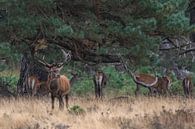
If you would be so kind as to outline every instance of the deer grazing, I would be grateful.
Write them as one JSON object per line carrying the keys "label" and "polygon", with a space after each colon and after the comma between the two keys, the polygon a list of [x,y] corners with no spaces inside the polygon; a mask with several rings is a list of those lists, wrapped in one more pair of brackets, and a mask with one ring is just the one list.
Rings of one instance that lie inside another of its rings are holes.
{"label": "deer grazing", "polygon": [[133,80],[136,84],[135,96],[136,94],[137,96],[140,91],[140,86],[143,86],[149,89],[150,93],[152,93],[152,89],[154,86],[155,85],[156,85],[158,81],[158,77],[153,76],[148,74],[142,74],[144,73],[137,74],[131,73],[131,74],[133,78]]}
{"label": "deer grazing", "polygon": [[169,90],[171,83],[171,81],[169,77],[168,76],[160,77],[153,76],[149,74],[142,74],[144,73],[135,74],[131,73],[134,81],[135,82],[137,87],[136,86],[135,95],[137,95],[140,90],[140,85],[145,87],[149,89],[150,94],[154,92],[156,92],[160,94],[166,94]]}
{"label": "deer grazing", "polygon": [[139,73],[133,73],[130,69],[129,67],[128,69],[128,64],[126,60],[125,62],[121,55],[120,58],[121,56],[121,61],[124,67],[124,68],[129,74],[131,76],[133,80],[136,84],[135,96],[136,94],[137,96],[140,91],[140,86],[141,86],[145,87],[149,89],[149,93],[151,94],[155,92],[156,92],[160,94],[167,92],[168,92],[169,88],[170,88],[171,82],[170,78],[168,76],[160,77],[154,76],[149,74]]}
{"label": "deer grazing", "polygon": [[[40,62],[48,72],[48,75],[46,85],[46,89],[47,89],[50,94],[51,92],[51,97],[52,109],[54,109],[54,105],[55,97],[57,97],[59,101],[59,109],[62,110],[64,109],[64,103],[63,98],[65,95],[66,105],[67,109],[68,107],[68,99],[69,101],[68,95],[70,91],[70,82],[68,78],[64,75],[60,75],[60,72],[63,67],[63,66],[67,61],[70,57],[70,55],[69,54],[65,55],[65,52],[62,50],[65,56],[66,60],[65,60],[61,63],[56,63],[50,64],[43,60],[39,59],[38,60],[39,64]],[[37,88],[36,89],[37,91]]]}
{"label": "deer grazing", "polygon": [[96,71],[96,72],[93,79],[95,87],[95,97],[98,98],[102,98],[103,96],[103,89],[105,86],[107,82],[107,78],[104,72],[102,71]]}

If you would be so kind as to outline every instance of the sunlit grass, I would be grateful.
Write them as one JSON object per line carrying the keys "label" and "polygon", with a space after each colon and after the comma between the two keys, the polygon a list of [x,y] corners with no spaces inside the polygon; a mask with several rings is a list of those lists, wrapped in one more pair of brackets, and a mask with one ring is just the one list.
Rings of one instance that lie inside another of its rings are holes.
{"label": "sunlit grass", "polygon": [[[137,129],[158,129],[158,125],[160,129],[167,129],[169,124],[170,129],[178,128],[179,126],[184,127],[180,129],[195,128],[194,119],[195,121],[195,99],[187,99],[180,97],[170,98],[156,97],[131,97],[120,99],[118,98],[114,99],[110,99],[106,98],[102,101],[91,98],[84,98],[72,97],[70,101],[70,110],[58,111],[58,100],[55,104],[55,108],[52,112],[51,108],[50,99],[46,98],[38,99],[28,99],[20,98],[16,100],[14,99],[9,100],[7,99],[0,99],[0,129],[27,129],[25,128],[35,129],[41,128],[53,129],[59,126],[63,127],[68,127],[72,129],[132,129],[130,128]],[[71,107],[75,106],[85,113],[74,113],[70,112]]]}

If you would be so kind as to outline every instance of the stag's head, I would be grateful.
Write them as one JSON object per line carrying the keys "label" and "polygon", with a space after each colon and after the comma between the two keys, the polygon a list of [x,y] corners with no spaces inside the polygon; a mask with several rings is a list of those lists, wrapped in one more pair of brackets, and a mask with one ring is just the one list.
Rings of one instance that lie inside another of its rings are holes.
{"label": "stag's head", "polygon": [[46,62],[44,59],[37,58],[37,61],[44,66],[44,68],[48,71],[50,79],[51,78],[55,78],[60,76],[60,72],[64,65],[66,63],[71,60],[71,53],[69,52],[65,52],[62,48],[61,50],[63,54],[63,58],[64,58],[62,62],[57,62],[56,60],[56,62],[51,64]]}

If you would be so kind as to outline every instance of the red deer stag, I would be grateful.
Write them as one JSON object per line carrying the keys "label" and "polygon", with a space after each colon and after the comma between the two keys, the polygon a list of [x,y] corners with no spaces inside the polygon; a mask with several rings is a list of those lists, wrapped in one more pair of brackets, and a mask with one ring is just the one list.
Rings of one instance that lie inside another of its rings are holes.
{"label": "red deer stag", "polygon": [[102,98],[103,96],[103,91],[102,91],[105,86],[107,82],[107,78],[104,72],[102,71],[96,71],[96,72],[93,79],[95,87],[95,97],[98,98]]}
{"label": "red deer stag", "polygon": [[[70,83],[68,78],[64,75],[60,75],[60,72],[63,67],[64,63],[67,62],[67,58],[70,58],[70,55],[66,55],[66,59],[63,63],[59,63],[49,64],[43,60],[38,59],[38,62],[44,65],[45,69],[49,72],[47,81],[46,83],[47,89],[51,94],[52,109],[54,109],[54,105],[55,97],[57,97],[59,101],[59,109],[62,110],[64,109],[64,103],[63,98],[65,95],[66,102],[66,106],[68,109],[68,100],[69,100],[68,96],[70,89]],[[63,53],[65,53],[64,51]]]}

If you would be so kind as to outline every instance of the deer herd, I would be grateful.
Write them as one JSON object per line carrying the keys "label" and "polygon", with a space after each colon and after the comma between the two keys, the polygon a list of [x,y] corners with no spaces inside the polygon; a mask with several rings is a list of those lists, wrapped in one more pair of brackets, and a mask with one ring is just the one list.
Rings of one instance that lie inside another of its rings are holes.
{"label": "deer herd", "polygon": [[[65,97],[66,106],[68,109],[69,94],[71,86],[75,80],[76,79],[78,79],[78,74],[72,72],[73,78],[69,80],[66,75],[61,75],[60,72],[65,62],[61,63],[56,63],[50,64],[46,62],[43,60],[38,59],[38,62],[44,66],[44,67],[48,72],[47,81],[45,82],[40,82],[37,76],[35,75],[28,75],[26,78],[26,82],[28,89],[30,89],[32,97],[33,96],[35,96],[43,83],[45,84],[45,90],[51,94],[51,99],[52,109],[54,109],[54,104],[55,98],[58,98],[59,102],[59,109],[63,110],[64,108],[64,103],[63,98]],[[171,81],[170,77],[168,76],[164,76],[160,77],[142,73],[132,73],[131,71],[131,76],[136,85],[135,95],[138,95],[140,92],[140,86],[142,86],[149,89],[149,94],[162,94],[164,95],[170,93]],[[98,100],[98,98],[103,98],[103,88],[105,87],[108,80],[107,76],[104,72],[100,70],[96,70],[93,79],[95,90],[95,96]],[[183,83],[182,84],[184,92],[184,94],[188,97],[192,96],[192,88],[193,84],[192,83],[192,79],[191,75],[186,75],[184,76],[181,71],[180,71],[176,68],[174,68],[176,74],[181,76],[179,76]]]}

